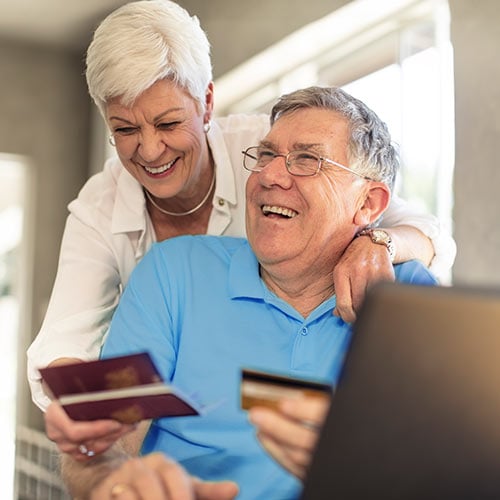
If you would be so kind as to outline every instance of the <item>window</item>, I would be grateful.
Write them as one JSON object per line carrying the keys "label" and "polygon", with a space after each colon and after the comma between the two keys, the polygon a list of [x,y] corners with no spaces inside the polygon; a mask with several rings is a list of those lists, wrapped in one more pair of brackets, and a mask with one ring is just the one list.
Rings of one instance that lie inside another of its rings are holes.
{"label": "window", "polygon": [[[388,125],[395,142],[399,144],[401,156],[401,174],[397,184],[397,193],[417,207],[434,214],[439,218],[443,231],[452,233],[452,180],[454,157],[454,108],[452,54],[449,32],[449,8],[446,0],[393,0],[385,2],[374,2],[370,0],[355,0],[323,19],[303,28],[229,73],[216,82],[218,114],[261,111],[268,112],[272,104],[279,95],[301,87],[312,85],[339,85],[369,105]],[[443,283],[449,283],[450,275],[439,277]]]}
{"label": "window", "polygon": [[22,355],[24,356],[25,343],[20,332],[27,325],[21,324],[20,310],[26,311],[22,316],[28,316],[31,307],[26,307],[26,280],[30,274],[27,269],[27,251],[30,246],[23,237],[25,229],[24,218],[26,210],[26,196],[28,185],[28,168],[24,159],[16,156],[0,154],[0,320],[2,340],[2,348],[0,352],[0,365],[1,369],[0,380],[0,424],[2,431],[0,435],[0,451],[2,449],[3,465],[0,469],[0,483],[2,487],[2,497],[13,498],[15,450],[16,392],[18,349],[23,349]]}

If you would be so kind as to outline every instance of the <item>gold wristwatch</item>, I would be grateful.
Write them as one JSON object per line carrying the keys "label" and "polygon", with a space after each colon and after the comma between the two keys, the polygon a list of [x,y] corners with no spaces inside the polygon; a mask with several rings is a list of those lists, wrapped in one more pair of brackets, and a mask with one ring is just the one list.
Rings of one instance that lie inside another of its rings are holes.
{"label": "gold wristwatch", "polygon": [[372,229],[364,229],[357,234],[357,236],[369,236],[374,244],[378,244],[383,245],[387,248],[391,262],[394,262],[395,254],[395,246],[393,241],[391,237],[387,231],[377,228]]}

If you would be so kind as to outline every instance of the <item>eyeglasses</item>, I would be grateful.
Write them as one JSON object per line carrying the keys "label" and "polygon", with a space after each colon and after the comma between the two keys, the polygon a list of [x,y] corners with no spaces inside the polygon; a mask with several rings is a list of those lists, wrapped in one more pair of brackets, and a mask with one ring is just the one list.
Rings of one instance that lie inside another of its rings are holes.
{"label": "eyeglasses", "polygon": [[272,161],[277,157],[281,157],[285,158],[285,164],[288,171],[291,175],[298,176],[314,176],[320,171],[324,163],[332,164],[361,178],[368,180],[373,180],[341,164],[308,151],[293,151],[286,154],[279,154],[265,147],[256,146],[247,148],[243,153],[244,157],[243,164],[245,169],[252,172],[260,172]]}

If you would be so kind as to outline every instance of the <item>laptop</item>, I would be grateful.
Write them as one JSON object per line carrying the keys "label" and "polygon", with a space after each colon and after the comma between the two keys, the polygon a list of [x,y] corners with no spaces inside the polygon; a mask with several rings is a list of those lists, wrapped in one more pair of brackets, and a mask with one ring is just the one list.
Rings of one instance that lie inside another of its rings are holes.
{"label": "laptop", "polygon": [[352,344],[303,489],[302,500],[361,500],[374,499],[423,500],[500,499],[500,290],[394,284],[383,284],[372,289],[354,326]]}

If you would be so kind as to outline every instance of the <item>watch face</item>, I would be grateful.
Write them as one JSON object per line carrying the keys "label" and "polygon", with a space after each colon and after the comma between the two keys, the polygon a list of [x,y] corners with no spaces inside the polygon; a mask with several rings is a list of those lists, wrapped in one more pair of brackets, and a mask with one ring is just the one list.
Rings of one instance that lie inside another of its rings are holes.
{"label": "watch face", "polygon": [[374,229],[372,233],[373,239],[378,242],[382,242],[387,240],[387,233],[385,232],[386,231]]}

